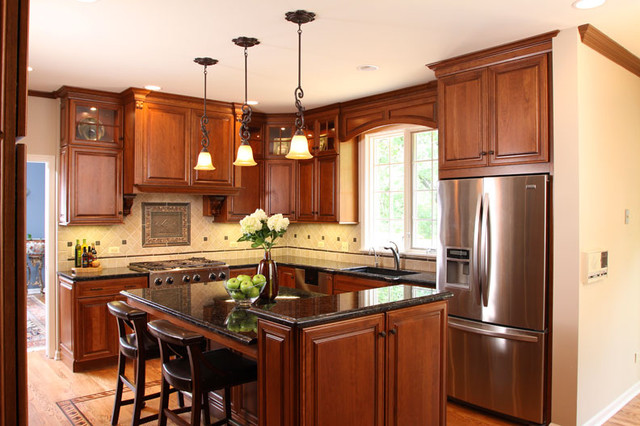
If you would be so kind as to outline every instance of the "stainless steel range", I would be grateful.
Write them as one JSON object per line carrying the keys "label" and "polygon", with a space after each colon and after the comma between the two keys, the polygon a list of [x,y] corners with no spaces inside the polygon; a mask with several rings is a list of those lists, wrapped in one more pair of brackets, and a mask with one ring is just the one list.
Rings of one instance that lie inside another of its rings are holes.
{"label": "stainless steel range", "polygon": [[211,260],[201,257],[195,257],[186,259],[161,261],[143,262],[134,262],[129,264],[129,269],[137,271],[149,273],[149,287],[156,287],[200,282],[217,281],[225,280],[229,275],[229,267],[225,262]]}

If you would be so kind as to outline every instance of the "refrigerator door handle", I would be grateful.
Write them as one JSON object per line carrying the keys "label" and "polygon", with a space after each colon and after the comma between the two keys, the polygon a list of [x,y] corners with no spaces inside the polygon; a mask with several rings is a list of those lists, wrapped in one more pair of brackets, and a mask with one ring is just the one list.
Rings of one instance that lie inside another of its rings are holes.
{"label": "refrigerator door handle", "polygon": [[513,329],[503,332],[490,330],[485,328],[473,326],[456,321],[456,319],[449,317],[448,324],[449,327],[463,331],[487,336],[491,337],[504,338],[510,340],[514,340],[526,342],[537,343],[538,341],[538,337],[523,333]]}
{"label": "refrigerator door handle", "polygon": [[482,231],[481,226],[483,206],[483,197],[479,197],[477,201],[474,228],[473,254],[474,258],[471,262],[472,268],[472,276],[475,281],[475,283],[478,287],[478,299],[477,303],[481,303],[482,297],[481,266],[482,253],[481,252],[481,245]]}
{"label": "refrigerator door handle", "polygon": [[487,307],[489,302],[489,283],[490,267],[491,263],[490,259],[491,249],[490,215],[489,195],[485,194],[483,203],[482,232],[483,239],[482,250],[482,280],[481,278],[482,285],[481,290],[482,298],[482,302],[485,307]]}

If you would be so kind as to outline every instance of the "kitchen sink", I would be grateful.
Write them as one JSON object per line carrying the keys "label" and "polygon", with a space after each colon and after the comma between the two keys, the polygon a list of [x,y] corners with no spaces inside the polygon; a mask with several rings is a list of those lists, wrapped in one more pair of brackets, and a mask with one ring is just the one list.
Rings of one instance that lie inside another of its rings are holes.
{"label": "kitchen sink", "polygon": [[375,267],[367,266],[362,267],[358,267],[347,270],[350,272],[358,272],[362,273],[382,276],[389,277],[397,277],[414,274],[418,272],[412,271],[391,269]]}

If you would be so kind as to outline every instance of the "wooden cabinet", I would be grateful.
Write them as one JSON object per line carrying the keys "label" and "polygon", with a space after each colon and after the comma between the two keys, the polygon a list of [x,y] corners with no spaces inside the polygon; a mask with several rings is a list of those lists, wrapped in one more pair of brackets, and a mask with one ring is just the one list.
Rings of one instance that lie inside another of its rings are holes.
{"label": "wooden cabinet", "polygon": [[122,109],[118,96],[103,92],[63,87],[55,93],[61,100],[61,131],[59,201],[59,224],[64,225],[101,225],[123,223],[123,162]]}
{"label": "wooden cabinet", "polygon": [[76,281],[60,276],[59,281],[60,327],[60,348],[62,359],[74,372],[100,367],[117,361],[118,349],[118,336],[116,320],[108,311],[107,304],[114,300],[126,300],[118,294],[123,290],[146,287],[148,283],[147,277],[138,277],[81,281]]}
{"label": "wooden cabinet", "polygon": [[230,276],[229,278],[233,277],[237,277],[239,275],[247,275],[251,276],[255,275],[257,270],[257,265],[256,267],[238,268],[234,269],[230,269]]}
{"label": "wooden cabinet", "polygon": [[549,124],[551,95],[549,82],[551,41],[556,31],[506,45],[439,62],[430,65],[438,78],[438,100],[439,160],[440,178],[543,172],[549,172],[551,129]]}
{"label": "wooden cabinet", "polygon": [[[302,329],[292,328],[262,320],[259,321],[259,419],[261,425],[320,425],[343,424],[391,425],[444,425],[446,404],[445,374],[446,348],[447,302],[441,301]],[[297,398],[298,393],[305,398]]]}
{"label": "wooden cabinet", "polygon": [[295,204],[296,187],[295,182],[295,170],[296,162],[291,160],[265,160],[265,211],[268,216],[279,213],[293,221],[296,217]]}
{"label": "wooden cabinet", "polygon": [[[205,208],[204,209],[205,215],[215,215],[215,222],[236,222],[253,213],[257,209],[264,209],[265,179],[264,145],[263,124],[264,120],[261,115],[254,115],[249,126],[250,133],[249,144],[251,145],[256,166],[242,167],[233,167],[233,172],[235,176],[235,184],[239,189],[236,195],[227,197],[222,204],[220,210],[214,213],[211,204],[216,201],[208,197],[204,197]],[[237,138],[236,151],[240,142]],[[238,131],[238,126],[236,126],[236,134]]]}
{"label": "wooden cabinet", "polygon": [[301,221],[337,222],[337,210],[339,193],[338,186],[338,177],[339,155],[317,156],[309,160],[297,160],[296,199],[296,220]]}
{"label": "wooden cabinet", "polygon": [[268,159],[284,159],[290,148],[292,138],[295,132],[294,121],[296,117],[292,114],[276,114],[268,116],[265,128],[265,135],[266,143],[264,155]]}
{"label": "wooden cabinet", "polygon": [[231,104],[211,101],[207,103],[208,129],[210,144],[208,149],[212,156],[215,171],[193,171],[200,150],[202,137],[200,121],[202,114],[202,101],[195,98],[161,93],[132,88],[123,92],[122,97],[124,103],[125,119],[124,192],[129,195],[138,192],[178,192],[223,195],[231,195],[237,193],[238,189],[234,187],[234,179],[232,162],[234,153],[234,110]]}
{"label": "wooden cabinet", "polygon": [[333,294],[358,291],[379,287],[383,287],[394,284],[387,281],[369,279],[353,276],[339,274],[334,274]]}
{"label": "wooden cabinet", "polygon": [[278,266],[278,279],[280,287],[284,287],[295,288],[295,269],[291,267],[285,266]]}

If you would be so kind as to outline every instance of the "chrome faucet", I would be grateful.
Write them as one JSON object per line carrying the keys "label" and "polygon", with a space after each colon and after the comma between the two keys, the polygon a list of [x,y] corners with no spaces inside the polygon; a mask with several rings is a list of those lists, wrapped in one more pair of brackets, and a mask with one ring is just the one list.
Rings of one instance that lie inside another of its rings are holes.
{"label": "chrome faucet", "polygon": [[376,251],[375,247],[370,247],[368,253],[370,256],[373,251],[374,259],[374,263],[375,267],[378,267],[379,265],[378,259],[378,255]]}
{"label": "chrome faucet", "polygon": [[396,243],[392,241],[389,241],[392,246],[384,247],[384,249],[387,249],[391,251],[394,257],[395,267],[396,270],[400,270],[400,263],[399,252],[398,247]]}

